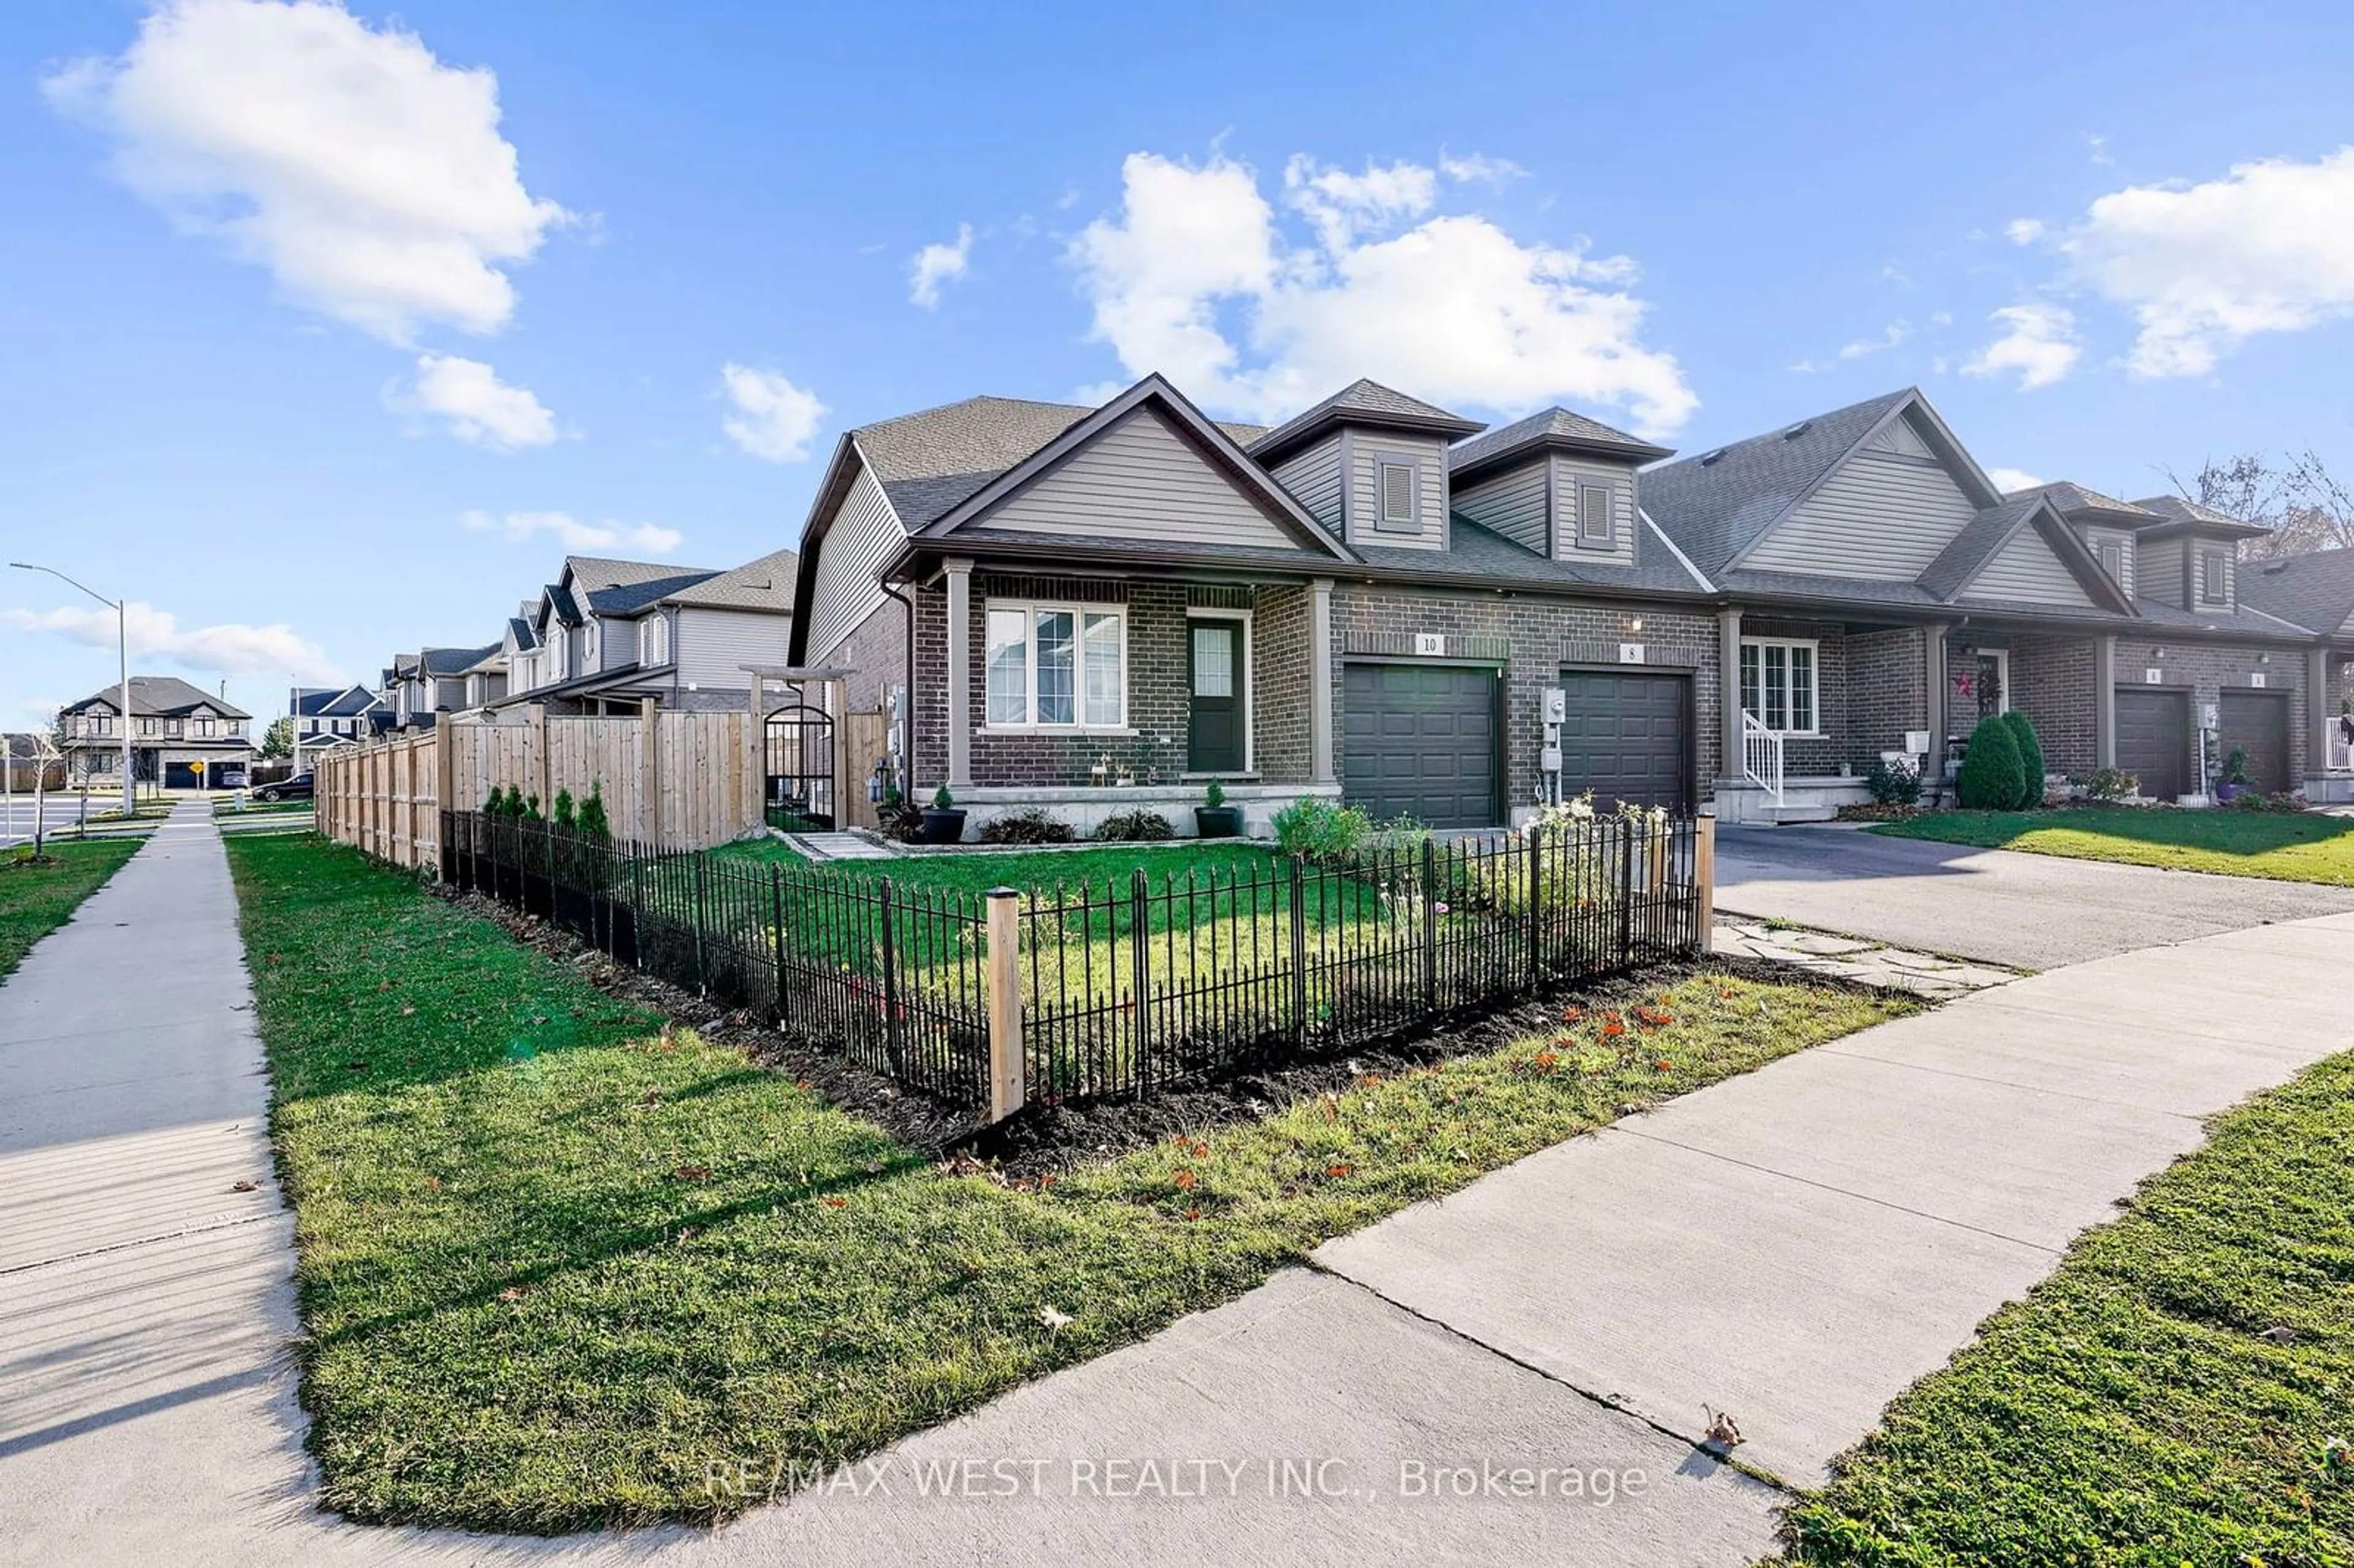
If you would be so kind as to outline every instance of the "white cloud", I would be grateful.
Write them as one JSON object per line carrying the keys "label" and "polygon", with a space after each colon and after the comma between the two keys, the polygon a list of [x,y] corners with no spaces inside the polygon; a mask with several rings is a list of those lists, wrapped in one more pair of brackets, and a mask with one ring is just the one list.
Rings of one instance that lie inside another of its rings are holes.
{"label": "white cloud", "polygon": [[1522,245],[1484,217],[1435,212],[1438,188],[1430,170],[1400,163],[1352,174],[1291,159],[1282,181],[1286,204],[1308,221],[1306,238],[1286,229],[1249,166],[1217,154],[1198,168],[1145,152],[1124,160],[1122,211],[1087,225],[1068,252],[1093,309],[1093,335],[1110,345],[1131,376],[1158,370],[1206,404],[1261,418],[1278,418],[1364,375],[1438,402],[1511,412],[1558,399],[1623,408],[1647,434],[1672,431],[1698,405],[1673,357],[1640,343],[1646,304],[1624,289],[1635,274],[1629,260],[1542,244]]}
{"label": "white cloud", "polygon": [[1900,320],[1890,324],[1879,337],[1858,340],[1843,345],[1838,352],[1838,357],[1843,360],[1851,360],[1864,357],[1896,347],[1907,340],[1913,330],[1909,321]]}
{"label": "white cloud", "polygon": [[2015,245],[2025,246],[2043,238],[2047,231],[2047,226],[2040,219],[2023,217],[2013,220],[2005,227],[2004,234]]}
{"label": "white cloud", "polygon": [[625,524],[610,521],[586,524],[561,511],[516,511],[498,514],[471,509],[461,515],[461,525],[472,531],[498,533],[512,540],[530,540],[545,535],[557,540],[567,552],[624,548],[658,555],[673,553],[684,542],[679,530],[651,524]]}
{"label": "white cloud", "polygon": [[921,248],[912,260],[910,269],[910,302],[923,308],[931,309],[937,307],[942,284],[963,277],[967,270],[973,237],[971,224],[960,223],[954,243],[929,243]]}
{"label": "white cloud", "polygon": [[2096,165],[2109,165],[2115,163],[2114,155],[2108,151],[2108,137],[2100,133],[2088,133],[2085,138],[2089,161]]}
{"label": "white cloud", "polygon": [[528,389],[501,383],[490,364],[461,357],[429,354],[419,356],[414,384],[387,392],[387,405],[397,411],[435,417],[445,421],[451,434],[470,444],[504,452],[553,442],[557,435],[555,417]]}
{"label": "white cloud", "polygon": [[289,299],[404,345],[422,323],[441,323],[475,334],[497,330],[512,315],[515,293],[502,266],[527,260],[566,210],[524,188],[514,147],[501,136],[495,75],[441,64],[415,35],[393,26],[378,30],[323,0],[163,0],[122,56],[76,60],[43,81],[51,103],[105,130],[115,143],[111,169],[123,184],[191,230],[222,237],[239,256],[268,268]]}
{"label": "white cloud", "polygon": [[2042,487],[2046,482],[2041,478],[2018,469],[1998,466],[1987,470],[1988,478],[2004,493]]}
{"label": "white cloud", "polygon": [[[162,658],[191,670],[221,674],[285,674],[303,683],[342,683],[347,677],[327,659],[320,644],[300,636],[288,623],[257,625],[228,623],[181,630],[172,614],[142,601],[129,602],[124,630],[133,664],[143,658]],[[9,622],[26,630],[54,632],[78,643],[111,651],[117,646],[118,620],[113,609],[69,607],[45,612],[13,609],[5,612]]]}
{"label": "white cloud", "polygon": [[2314,162],[2266,161],[2234,165],[2225,177],[2201,184],[2131,186],[2097,199],[2061,243],[2077,281],[2135,313],[2139,332],[2126,362],[2130,374],[2146,377],[2204,375],[2247,337],[2259,333],[2299,331],[2354,313],[2354,145]]}
{"label": "white cloud", "polygon": [[1499,188],[1515,179],[1525,177],[1527,171],[1512,160],[1474,154],[1457,156],[1442,154],[1437,164],[1441,173],[1458,183],[1484,185]]}
{"label": "white cloud", "polygon": [[780,462],[804,461],[809,455],[809,444],[828,408],[811,393],[797,386],[781,373],[729,363],[722,370],[725,393],[735,411],[722,422],[725,432],[745,452],[766,461]]}
{"label": "white cloud", "polygon": [[2000,308],[1988,318],[2006,329],[2003,334],[1961,366],[1965,375],[1986,376],[2018,372],[2020,390],[2031,390],[2060,381],[2071,372],[2081,355],[2072,312],[2056,304],[2038,302]]}

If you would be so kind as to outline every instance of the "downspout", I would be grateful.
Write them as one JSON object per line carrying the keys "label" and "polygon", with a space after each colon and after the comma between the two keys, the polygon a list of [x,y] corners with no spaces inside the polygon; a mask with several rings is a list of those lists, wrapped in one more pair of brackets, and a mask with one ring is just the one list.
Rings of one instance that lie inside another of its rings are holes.
{"label": "downspout", "polygon": [[907,774],[902,789],[902,799],[913,802],[917,798],[913,774],[914,754],[913,716],[914,672],[916,641],[915,607],[909,598],[885,582],[878,575],[877,587],[884,594],[900,604],[904,610],[905,641],[900,722],[905,726],[902,733],[903,764]]}

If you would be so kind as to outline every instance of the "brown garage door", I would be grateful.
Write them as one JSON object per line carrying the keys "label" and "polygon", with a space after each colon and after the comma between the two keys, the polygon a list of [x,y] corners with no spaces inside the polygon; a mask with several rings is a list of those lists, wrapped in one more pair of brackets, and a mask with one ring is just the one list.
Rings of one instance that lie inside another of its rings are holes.
{"label": "brown garage door", "polygon": [[2185,693],[2124,689],[2116,693],[2116,760],[2119,769],[2137,776],[2141,794],[2166,802],[2189,792],[2189,695]]}
{"label": "brown garage door", "polygon": [[2221,696],[2218,730],[2218,761],[2236,747],[2245,751],[2248,779],[2254,788],[2264,792],[2285,792],[2292,787],[2289,764],[2287,694],[2242,690],[2225,690]]}
{"label": "brown garage door", "polygon": [[1349,663],[1344,670],[1341,777],[1346,799],[1381,821],[1406,813],[1427,826],[1442,828],[1492,827],[1502,821],[1498,754],[1500,672],[1492,668],[1405,663]]}

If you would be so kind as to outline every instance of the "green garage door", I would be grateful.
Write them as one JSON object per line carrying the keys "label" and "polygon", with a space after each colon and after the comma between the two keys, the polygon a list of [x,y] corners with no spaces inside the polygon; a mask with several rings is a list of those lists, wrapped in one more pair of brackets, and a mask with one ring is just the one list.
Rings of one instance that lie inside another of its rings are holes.
{"label": "green garage door", "polygon": [[2116,766],[2123,771],[2137,776],[2141,794],[2168,803],[2189,791],[2190,752],[2189,696],[2187,693],[2123,689],[2116,693]]}
{"label": "green garage door", "polygon": [[1499,789],[1498,671],[1487,668],[1407,663],[1350,663],[1344,669],[1341,778],[1346,800],[1381,820],[1405,813],[1434,828],[1495,827],[1503,820]]}
{"label": "green garage door", "polygon": [[1619,672],[1569,672],[1561,677],[1565,699],[1562,742],[1564,798],[1592,791],[1597,807],[1606,810],[1620,800],[1679,811],[1688,810],[1692,779],[1690,678],[1680,674]]}
{"label": "green garage door", "polygon": [[2292,788],[2289,763],[2289,705],[2286,693],[2227,689],[2221,694],[2218,718],[2217,764],[2236,746],[2246,753],[2246,772],[2252,787],[2267,793],[2284,792]]}

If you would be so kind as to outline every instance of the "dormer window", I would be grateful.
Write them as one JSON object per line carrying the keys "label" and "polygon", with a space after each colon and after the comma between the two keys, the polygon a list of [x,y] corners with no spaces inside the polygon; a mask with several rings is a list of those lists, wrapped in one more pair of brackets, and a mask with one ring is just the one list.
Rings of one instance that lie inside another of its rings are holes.
{"label": "dormer window", "polygon": [[1577,486],[1577,540],[1581,548],[1609,549],[1615,545],[1615,511],[1612,488],[1606,484],[1582,483]]}
{"label": "dormer window", "polygon": [[1388,531],[1418,532],[1416,472],[1413,463],[1384,461],[1378,464],[1378,528]]}
{"label": "dormer window", "polygon": [[2124,586],[2124,549],[2122,542],[2112,538],[2100,541],[2097,547],[2097,556],[2100,566],[2112,580]]}
{"label": "dormer window", "polygon": [[2225,555],[2220,550],[2207,550],[2200,553],[2198,592],[2200,603],[2203,606],[2222,606],[2228,603],[2227,563]]}

